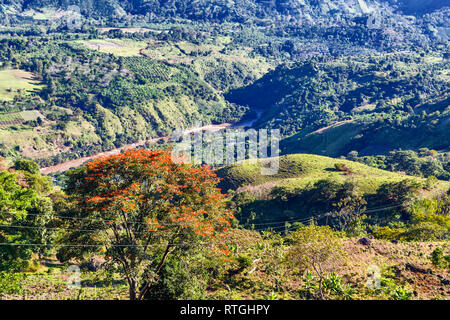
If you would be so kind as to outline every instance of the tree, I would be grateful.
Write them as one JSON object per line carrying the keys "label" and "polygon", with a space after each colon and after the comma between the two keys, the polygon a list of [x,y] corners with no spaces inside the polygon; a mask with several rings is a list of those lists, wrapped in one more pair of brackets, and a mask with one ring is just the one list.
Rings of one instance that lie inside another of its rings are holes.
{"label": "tree", "polygon": [[287,262],[299,268],[304,271],[312,269],[317,275],[319,279],[319,290],[320,298],[324,299],[322,283],[325,277],[325,273],[336,268],[336,265],[344,258],[345,252],[341,240],[335,232],[329,226],[318,226],[312,225],[300,228],[291,235],[291,239],[293,243],[287,254]]}
{"label": "tree", "polygon": [[431,222],[418,222],[420,223],[412,224],[411,226],[404,234],[405,239],[409,241],[440,241],[445,239],[448,229],[438,224]]}
{"label": "tree", "polygon": [[31,160],[19,159],[14,162],[14,169],[21,171],[25,171],[30,173],[33,174],[39,174],[40,172],[40,168],[38,164]]}
{"label": "tree", "polygon": [[421,183],[409,178],[398,182],[388,182],[381,185],[377,191],[377,194],[387,203],[403,204],[404,203],[410,201],[415,198],[415,193],[423,187]]}
{"label": "tree", "polygon": [[[53,185],[50,180],[46,177],[41,176],[39,169],[37,170],[34,162],[25,160],[17,160],[14,165],[25,171],[11,172],[5,170],[0,172],[0,241],[3,245],[0,246],[0,270],[16,271],[25,268],[31,258],[32,252],[36,252],[40,255],[45,252],[46,245],[52,240],[54,233],[48,226],[53,217],[53,204],[48,196],[53,190]],[[30,246],[30,244],[40,244],[36,246]]]}
{"label": "tree", "polygon": [[0,172],[0,226],[0,243],[3,243],[0,247],[0,270],[19,270],[27,265],[27,261],[30,259],[32,251],[30,247],[20,245],[29,242],[28,234],[27,230],[16,227],[26,221],[27,211],[32,205],[32,203],[36,197],[36,192],[32,190],[19,185],[17,182],[17,174],[6,171]]}
{"label": "tree", "polygon": [[170,151],[129,150],[121,154],[98,159],[81,168],[69,172],[66,191],[72,204],[70,208],[65,214],[69,216],[67,226],[71,231],[63,239],[64,243],[82,246],[67,246],[59,251],[58,255],[63,261],[75,257],[81,258],[85,253],[104,253],[109,264],[116,264],[128,281],[130,300],[143,299],[154,282],[158,279],[169,256],[173,256],[177,250],[186,252],[190,250],[209,249],[218,253],[228,254],[223,238],[234,216],[226,207],[225,197],[216,186],[219,180],[209,167],[194,168],[188,165],[173,163]]}
{"label": "tree", "polygon": [[336,218],[337,222],[336,224],[340,231],[346,232],[347,236],[351,237],[360,236],[365,230],[363,223],[364,215],[365,210],[366,212],[366,205],[367,203],[363,197],[359,196],[353,197],[348,197],[342,200],[336,204],[336,210],[333,211],[332,217]]}

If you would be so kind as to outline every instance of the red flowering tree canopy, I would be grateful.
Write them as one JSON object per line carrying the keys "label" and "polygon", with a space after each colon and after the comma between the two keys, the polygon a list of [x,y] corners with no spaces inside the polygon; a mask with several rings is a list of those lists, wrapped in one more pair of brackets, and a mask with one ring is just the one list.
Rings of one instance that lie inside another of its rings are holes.
{"label": "red flowering tree canopy", "polygon": [[128,275],[130,285],[136,281],[134,290],[149,282],[153,274],[157,272],[167,255],[173,250],[181,249],[186,250],[195,246],[223,253],[227,252],[222,240],[233,219],[233,213],[226,208],[224,196],[217,187],[219,180],[209,167],[194,168],[189,165],[173,163],[170,151],[149,151],[139,149],[127,151],[121,154],[102,158],[89,162],[86,166],[70,172],[66,190],[74,206],[68,212],[67,227],[71,231],[67,236],[66,242],[81,245],[67,248],[62,252],[69,258],[86,251],[101,251],[111,260],[119,263]]}

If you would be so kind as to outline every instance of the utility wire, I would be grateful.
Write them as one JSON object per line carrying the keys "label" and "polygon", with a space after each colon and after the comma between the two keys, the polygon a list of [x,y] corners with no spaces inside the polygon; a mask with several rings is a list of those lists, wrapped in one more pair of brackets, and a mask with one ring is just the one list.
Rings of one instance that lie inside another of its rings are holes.
{"label": "utility wire", "polygon": [[[29,229],[42,229],[58,231],[59,230],[67,230],[79,232],[97,232],[107,230],[107,229],[102,230],[86,229],[73,229],[61,227],[59,228],[51,228],[28,226],[6,225],[0,225],[0,227],[6,228]],[[277,222],[272,222],[253,224],[246,224],[246,226],[275,226],[287,223],[304,222],[310,221],[312,219],[318,220],[330,214],[328,213],[322,215],[299,219],[291,220],[285,220]],[[397,205],[393,206],[385,207],[364,211],[364,213],[371,213],[383,211],[403,206],[401,205]],[[150,223],[134,222],[130,222],[131,225],[136,224],[145,225],[149,227],[153,225],[170,226],[180,225],[178,224],[166,224]],[[82,220],[87,219],[90,217],[83,218],[73,217],[62,217],[64,218],[78,219]],[[114,220],[100,220],[97,222],[110,222]],[[40,215],[34,214],[28,214],[34,216],[38,216]],[[56,217],[61,217],[63,216],[53,216]],[[258,230],[265,230],[265,228],[261,228],[263,229]],[[123,225],[123,222],[119,223]],[[95,220],[91,222],[96,222]]]}
{"label": "utility wire", "polygon": [[[33,246],[68,247],[102,247],[106,246],[115,247],[141,247],[145,245],[104,245],[70,244],[36,244],[4,243],[0,243],[0,246]],[[327,216],[329,213],[325,214],[308,218],[297,220],[284,221],[284,223],[288,222],[292,222],[307,221],[313,220],[317,221]],[[370,210],[364,212],[369,213],[378,212],[402,206],[403,205],[398,205]],[[209,243],[202,242],[204,243],[187,243],[169,244],[175,246],[187,245],[191,244],[204,245]],[[41,229],[41,227],[14,226],[4,226],[0,225],[0,227],[9,227],[32,228]],[[268,229],[276,230],[286,228],[286,226],[276,226]],[[74,231],[94,232],[98,232],[98,230],[76,230]],[[257,231],[268,230],[265,228],[261,229],[255,229],[252,231]],[[169,245],[168,243],[163,245]]]}

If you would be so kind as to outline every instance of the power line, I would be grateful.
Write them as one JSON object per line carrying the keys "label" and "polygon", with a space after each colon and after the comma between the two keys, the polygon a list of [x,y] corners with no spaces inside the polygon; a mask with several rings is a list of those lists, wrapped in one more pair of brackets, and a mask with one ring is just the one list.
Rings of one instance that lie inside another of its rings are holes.
{"label": "power line", "polygon": [[[278,222],[273,222],[254,224],[249,223],[246,225],[250,226],[269,225],[274,225],[283,224],[287,222],[289,223],[298,222],[303,222],[308,221],[312,219],[320,219],[327,216],[332,214],[328,213],[324,213],[326,214],[316,216],[312,216],[308,218],[297,219],[293,220],[285,220]],[[363,213],[370,213],[379,212],[403,206],[402,204],[398,205],[385,207],[374,208],[369,210],[364,211]]]}
{"label": "power line", "polygon": [[[144,245],[99,245],[77,244],[43,244],[9,243],[0,243],[0,246],[39,246],[62,247],[102,247],[106,246],[115,247],[144,247]],[[321,215],[303,219],[284,221],[285,222],[276,223],[258,224],[261,225],[275,225],[288,222],[288,223],[314,220],[317,221],[327,216],[329,213]],[[395,205],[397,206],[392,206],[370,210],[364,212],[369,213],[378,212],[402,206],[403,205]],[[0,225],[0,227],[20,228],[35,229],[42,229],[42,227],[16,226],[10,226]],[[209,244],[205,242],[196,243],[190,242],[192,243],[185,243],[169,244],[172,246],[177,246],[195,244],[200,245]],[[106,231],[104,230],[75,230],[71,229],[74,231],[85,232],[93,232]],[[268,229],[276,230],[286,228],[286,226],[276,226]],[[268,230],[265,228],[260,229],[253,229],[253,231],[259,231]],[[59,230],[62,228],[52,228]],[[169,245],[168,243],[163,245]],[[61,229],[70,230],[63,228]]]}
{"label": "power line", "polygon": [[[52,228],[40,227],[28,226],[6,225],[0,225],[0,227],[8,228],[25,229],[43,229],[56,231],[61,230],[69,230],[77,232],[84,232],[91,233],[95,232],[104,231],[108,229],[101,230],[87,229],[73,229],[61,227],[59,228]],[[328,213],[322,215],[299,219],[291,220],[285,220],[275,221],[264,223],[252,224],[248,224],[245,226],[275,226],[287,223],[304,222],[310,221],[312,219],[320,219],[326,216]],[[365,211],[363,213],[370,213],[379,212],[403,206],[404,205],[394,205],[396,206],[382,207]],[[180,225],[175,223],[171,224],[147,223],[139,222],[129,222],[130,225],[136,224],[148,226],[157,225],[166,226],[177,226]],[[64,218],[78,220],[83,220],[91,218],[91,217],[82,218],[78,217],[52,216],[55,218]],[[89,221],[92,222],[111,222],[115,220],[102,220],[95,221]],[[33,216],[40,216],[42,215],[36,214],[27,214]],[[258,230],[266,230],[264,228]],[[124,222],[119,223],[124,225]]]}
{"label": "power line", "polygon": [[325,216],[326,215],[323,215],[319,216],[313,216],[306,218],[291,220],[285,220],[278,222],[272,222],[266,223],[254,224],[248,223],[247,226],[253,226],[272,225],[278,225],[287,223],[304,222],[310,221],[312,219],[320,219],[320,218]]}
{"label": "power line", "polygon": [[383,208],[375,209],[368,210],[363,213],[370,213],[379,212],[395,208],[402,207],[403,205],[401,204],[399,205],[397,205]]}
{"label": "power line", "polygon": [[63,228],[52,228],[42,227],[26,226],[8,225],[0,225],[0,228],[6,228],[25,229],[37,229],[41,230],[41,229],[57,231],[58,230],[68,230],[80,232],[95,232],[104,231],[102,230],[92,230],[94,229],[84,230],[80,229],[80,230],[75,229]]}
{"label": "power line", "polygon": [[[306,221],[311,219],[311,217],[307,218],[305,218],[293,220],[281,220],[265,223],[251,224],[254,225],[271,225],[282,224],[286,222],[291,222]],[[75,220],[82,220],[88,222],[97,222],[95,221],[88,221],[88,219],[92,219],[92,217],[68,217],[64,216],[54,215],[53,218],[57,218]],[[130,225],[137,224],[145,225],[149,226],[154,225],[160,225],[159,223],[155,223],[133,222],[129,222]],[[102,219],[98,221],[107,222],[115,222],[115,220]],[[27,214],[27,216],[41,216],[43,215],[37,214]],[[164,224],[164,226],[168,226],[177,225],[179,224]]]}
{"label": "power line", "polygon": [[[61,227],[57,228],[52,228],[32,226],[5,225],[0,225],[0,228],[4,228],[27,229],[37,229],[41,230],[41,229],[57,231],[62,230],[91,233],[96,232],[106,231],[109,229],[101,229],[97,230],[93,229],[74,229]],[[278,225],[287,223],[304,222],[310,221],[312,219],[319,219],[324,216],[315,216],[317,217],[312,217],[295,220],[288,220],[281,222],[269,223],[255,224],[251,224],[252,226],[269,225]],[[159,224],[157,225],[166,226],[178,226],[181,224]],[[151,223],[148,224],[144,223],[138,223],[144,225],[145,225],[150,227],[157,224]],[[129,223],[132,224],[134,223]]]}
{"label": "power line", "polygon": [[[85,244],[53,244],[33,243],[0,243],[0,246],[34,246],[39,247],[39,246],[62,247],[103,247],[107,246],[112,247],[148,247],[148,246],[141,244],[134,245],[128,244],[124,245],[114,244],[91,244],[93,245]],[[204,245],[209,243],[201,242],[198,243],[194,242],[183,242],[185,243],[167,244],[162,244],[160,245],[166,246],[170,245],[171,246],[182,246],[195,244],[198,245]],[[211,245],[210,242],[209,245]],[[151,245],[154,246],[156,245]]]}

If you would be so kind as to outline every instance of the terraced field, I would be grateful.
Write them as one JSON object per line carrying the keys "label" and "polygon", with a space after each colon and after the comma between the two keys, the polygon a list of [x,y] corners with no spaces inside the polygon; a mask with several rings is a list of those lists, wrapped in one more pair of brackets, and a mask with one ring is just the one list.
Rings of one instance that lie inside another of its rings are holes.
{"label": "terraced field", "polygon": [[35,120],[40,117],[42,119],[44,118],[42,114],[38,111],[32,110],[27,111],[0,114],[0,126],[8,126],[18,124],[20,124],[26,121],[30,121]]}
{"label": "terraced field", "polygon": [[140,56],[140,49],[146,46],[146,43],[142,41],[127,40],[117,39],[91,39],[93,40],[81,41],[76,41],[79,43],[90,49],[96,50],[104,53],[113,54],[117,56],[129,57],[134,56]]}

